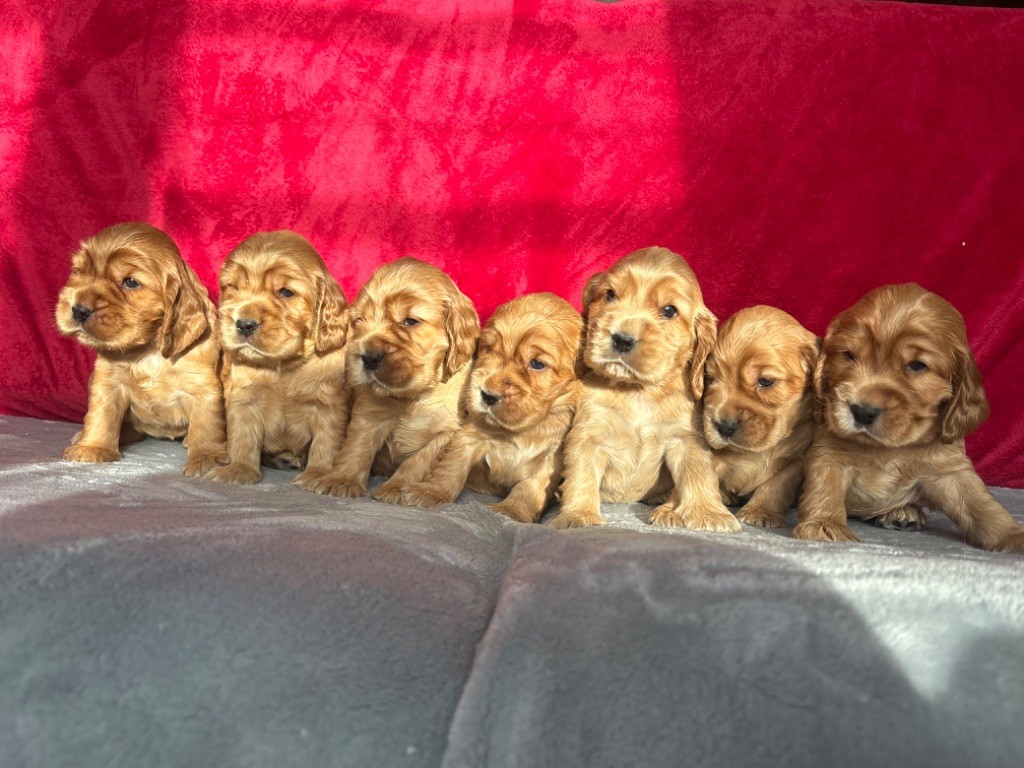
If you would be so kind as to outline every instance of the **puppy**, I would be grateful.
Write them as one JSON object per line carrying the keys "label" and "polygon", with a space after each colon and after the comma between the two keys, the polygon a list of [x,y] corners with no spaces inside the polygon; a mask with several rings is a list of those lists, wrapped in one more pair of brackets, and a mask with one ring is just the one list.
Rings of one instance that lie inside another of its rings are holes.
{"label": "puppy", "polygon": [[580,406],[566,440],[561,508],[552,525],[560,529],[603,524],[600,502],[634,502],[662,495],[671,488],[669,500],[652,511],[651,524],[737,532],[741,525],[721,502],[709,448],[705,445],[697,404],[703,392],[705,362],[715,342],[716,319],[704,304],[695,275],[682,257],[664,248],[647,248],[625,256],[608,271],[594,275],[584,289],[583,304],[588,326],[583,357],[586,365]]}
{"label": "puppy", "polygon": [[990,550],[1024,553],[1024,529],[995,501],[965,455],[964,437],[986,420],[989,410],[977,366],[968,345],[962,316],[948,302],[913,283],[876,288],[831,322],[814,374],[821,420],[807,457],[806,479],[794,535],[802,540],[857,541],[847,524],[847,514],[889,527],[920,528],[922,506],[945,512],[973,545]]}
{"label": "puppy", "polygon": [[481,326],[472,303],[440,269],[413,258],[404,258],[379,268],[360,292],[351,309],[352,331],[347,350],[348,373],[355,393],[349,429],[331,471],[305,485],[319,493],[356,498],[365,494],[369,474],[395,474],[375,493],[375,498],[401,504],[401,489],[424,478],[459,426],[459,398],[467,377]]}
{"label": "puppy", "polygon": [[578,367],[583,328],[582,318],[566,301],[548,292],[522,296],[498,307],[481,334],[472,371],[461,401],[465,420],[452,442],[424,480],[404,489],[402,502],[427,508],[455,500],[463,487],[506,498],[491,508],[519,522],[534,523],[554,500],[562,469],[561,448],[578,400]]}
{"label": "puppy", "polygon": [[306,239],[289,230],[254,234],[231,251],[220,271],[220,337],[225,356],[224,375],[229,463],[208,473],[209,480],[249,484],[261,480],[260,461],[278,468],[306,469],[295,481],[301,485],[330,470],[343,436],[349,409],[344,350],[348,324],[346,299],[317,252]]}
{"label": "puppy", "polygon": [[72,271],[56,305],[56,320],[59,331],[98,352],[89,384],[89,400],[84,426],[63,454],[65,460],[84,462],[106,462],[120,459],[119,446],[147,435],[163,438],[185,438],[187,453],[183,474],[198,476],[215,467],[224,450],[224,424],[214,306],[193,270],[182,260],[178,247],[166,233],[146,223],[128,222],[109,227],[84,241],[72,258]]}
{"label": "puppy", "polygon": [[757,306],[738,311],[722,325],[706,368],[704,400],[704,433],[714,452],[714,463],[724,503],[744,505],[736,515],[741,522],[762,527],[784,527],[787,512],[795,500],[802,478],[804,456],[813,436],[813,374],[819,351],[819,339],[787,313],[773,307]]}

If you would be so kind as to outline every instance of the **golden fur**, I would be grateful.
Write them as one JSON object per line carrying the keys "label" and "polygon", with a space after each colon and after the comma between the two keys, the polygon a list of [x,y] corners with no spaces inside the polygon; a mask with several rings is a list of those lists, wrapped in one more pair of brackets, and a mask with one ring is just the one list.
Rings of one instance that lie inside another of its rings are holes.
{"label": "golden fur", "polygon": [[282,468],[306,469],[295,481],[302,486],[330,469],[342,440],[348,416],[348,393],[345,383],[345,340],[349,324],[345,297],[316,250],[306,239],[289,230],[252,234],[230,253],[220,271],[220,337],[225,356],[224,381],[230,463],[209,473],[207,478],[221,482],[252,483],[261,479],[260,462]]}
{"label": "golden fur", "polygon": [[440,269],[410,257],[380,267],[366,284],[351,307],[351,335],[347,350],[348,374],[355,393],[349,429],[331,471],[306,486],[320,493],[352,497],[365,495],[369,473],[395,475],[377,490],[376,499],[400,503],[403,486],[422,480],[459,426],[458,405],[480,330],[479,319],[471,302]]}
{"label": "golden fur", "polygon": [[683,258],[664,248],[647,248],[625,256],[607,272],[594,275],[584,289],[583,306],[587,321],[584,361],[589,369],[584,376],[581,402],[566,441],[561,510],[552,524],[558,529],[602,524],[600,502],[634,502],[662,495],[671,488],[670,499],[652,512],[652,524],[736,532],[741,526],[721,502],[709,448],[705,445],[697,404],[703,392],[705,363],[715,341],[716,320],[704,304],[698,281]]}
{"label": "golden fur", "polygon": [[182,259],[178,248],[167,234],[146,223],[128,222],[109,227],[84,241],[72,257],[72,272],[57,301],[56,320],[59,330],[98,352],[89,384],[89,402],[84,426],[64,452],[63,459],[81,462],[105,462],[120,459],[119,446],[147,435],[163,438],[184,438],[188,453],[183,472],[197,477],[215,466],[224,453],[224,424],[214,306],[193,270]]}
{"label": "golden fur", "polygon": [[812,414],[813,374],[819,350],[819,339],[788,314],[773,307],[757,306],[738,311],[720,327],[713,352],[707,361],[704,400],[704,433],[714,452],[714,463],[724,503],[744,505],[736,515],[741,522],[764,527],[785,526],[787,512],[795,501],[802,478],[804,454],[813,437],[814,423]]}
{"label": "golden fur", "polygon": [[536,522],[555,497],[562,467],[561,450],[578,398],[578,366],[583,327],[582,317],[565,301],[549,292],[522,296],[498,307],[482,332],[473,369],[462,397],[463,425],[424,480],[404,488],[401,501],[426,508],[453,501],[463,488],[506,497],[491,508],[519,522]]}
{"label": "golden fur", "polygon": [[920,527],[922,506],[946,513],[973,545],[986,549],[1024,553],[1024,530],[990,494],[965,454],[963,438],[987,418],[988,406],[960,313],[942,298],[913,283],[876,288],[831,322],[814,375],[821,422],[807,457],[806,480],[794,537],[825,541],[857,541],[847,524],[847,515],[874,520],[889,527]]}

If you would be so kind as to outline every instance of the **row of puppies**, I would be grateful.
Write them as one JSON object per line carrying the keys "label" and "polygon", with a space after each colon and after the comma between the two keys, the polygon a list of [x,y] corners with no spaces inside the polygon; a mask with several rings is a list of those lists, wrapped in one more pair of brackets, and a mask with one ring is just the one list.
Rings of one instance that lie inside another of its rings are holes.
{"label": "row of puppies", "polygon": [[[963,437],[987,417],[987,404],[959,313],[939,297],[911,284],[877,289],[833,321],[823,343],[789,316],[766,306],[743,310],[717,330],[692,271],[681,257],[658,247],[635,252],[589,280],[583,296],[584,318],[551,293],[523,296],[499,308],[482,332],[473,305],[442,271],[410,258],[379,268],[350,307],[311,244],[292,232],[260,233],[232,251],[221,270],[220,315],[168,236],[149,225],[130,223],[108,228],[83,243],[56,308],[59,329],[98,350],[85,425],[63,456],[76,462],[118,459],[118,445],[146,435],[186,438],[186,473],[240,484],[260,479],[259,462],[302,470],[295,483],[325,494],[361,496],[371,472],[391,476],[374,494],[380,500],[427,507],[454,500],[463,487],[506,497],[494,508],[518,521],[535,522],[561,489],[561,510],[552,524],[560,528],[601,524],[601,501],[656,501],[651,523],[704,530],[737,531],[740,525],[724,503],[743,503],[738,519],[754,525],[780,526],[807,472],[794,536],[815,540],[856,540],[845,522],[848,514],[892,527],[920,528],[923,505],[945,511],[975,546],[1024,553],[1024,531],[991,496],[964,454]],[[223,403],[227,402],[227,447],[225,456]]]}

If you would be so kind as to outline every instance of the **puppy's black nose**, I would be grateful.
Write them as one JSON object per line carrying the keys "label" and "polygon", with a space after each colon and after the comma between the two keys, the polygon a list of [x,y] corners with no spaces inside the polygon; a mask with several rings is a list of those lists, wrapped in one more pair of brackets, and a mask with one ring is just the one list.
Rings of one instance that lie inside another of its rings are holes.
{"label": "puppy's black nose", "polygon": [[723,438],[730,438],[738,431],[739,425],[737,420],[728,419],[716,421],[714,423],[716,429]]}
{"label": "puppy's black nose", "polygon": [[76,322],[83,323],[93,314],[93,310],[79,304],[77,304],[72,307],[71,312],[73,318]]}
{"label": "puppy's black nose", "polygon": [[379,351],[369,351],[359,355],[365,368],[370,371],[376,371],[380,365],[385,356],[385,352],[377,350]]}
{"label": "puppy's black nose", "polygon": [[241,336],[248,337],[255,333],[259,326],[259,322],[254,320],[246,319],[238,319],[236,322],[236,327]]}
{"label": "puppy's black nose", "polygon": [[883,409],[861,403],[854,403],[849,406],[852,414],[856,423],[865,426],[873,424],[881,413]]}
{"label": "puppy's black nose", "polygon": [[636,339],[634,337],[624,334],[614,333],[611,335],[613,348],[620,353],[626,353],[632,350],[636,343]]}
{"label": "puppy's black nose", "polygon": [[499,402],[501,398],[499,395],[482,389],[481,392],[481,397],[484,403],[489,407],[493,406]]}

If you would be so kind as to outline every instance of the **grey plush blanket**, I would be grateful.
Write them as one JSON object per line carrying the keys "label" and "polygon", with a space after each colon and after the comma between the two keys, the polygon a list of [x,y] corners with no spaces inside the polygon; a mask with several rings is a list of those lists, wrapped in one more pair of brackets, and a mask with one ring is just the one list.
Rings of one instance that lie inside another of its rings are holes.
{"label": "grey plush blanket", "polygon": [[[970,549],[946,520],[934,514],[923,533],[898,533],[852,523],[864,543],[844,546],[796,542],[785,531],[716,535],[650,529],[643,505],[608,505],[609,526],[566,534],[502,520],[474,495],[432,512],[317,496],[290,486],[290,474],[269,469],[258,487],[225,487],[180,476],[182,446],[150,440],[131,447],[116,465],[80,466],[55,461],[75,426],[4,417],[0,426],[0,767],[109,768],[124,766],[555,766],[1021,766],[1024,754],[1024,560]],[[1024,493],[998,490],[995,494],[1021,519]]]}

